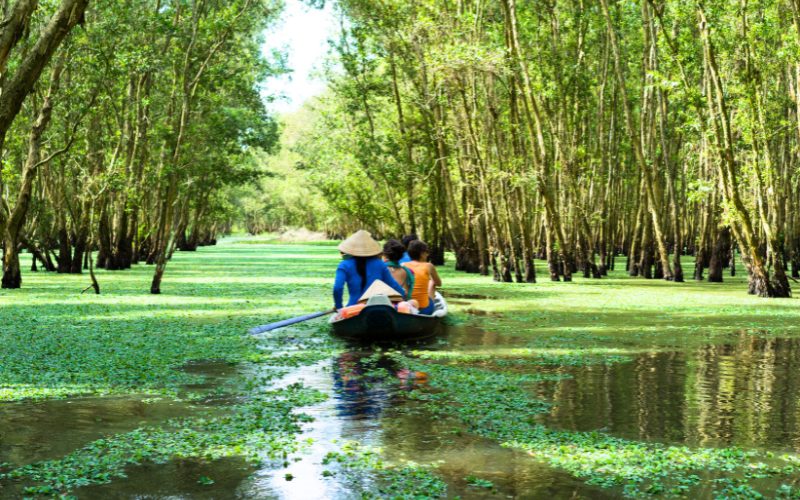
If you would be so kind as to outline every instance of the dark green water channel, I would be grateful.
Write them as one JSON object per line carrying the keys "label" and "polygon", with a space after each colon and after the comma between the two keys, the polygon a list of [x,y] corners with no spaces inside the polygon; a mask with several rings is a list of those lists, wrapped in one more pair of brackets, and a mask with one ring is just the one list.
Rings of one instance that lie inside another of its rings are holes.
{"label": "dark green water channel", "polygon": [[[329,395],[328,401],[303,410],[316,420],[306,426],[302,439],[314,439],[313,445],[288,467],[268,466],[257,470],[236,459],[211,462],[189,460],[129,468],[128,478],[74,492],[78,498],[102,499],[109,498],[245,498],[338,499],[361,498],[361,492],[341,476],[326,477],[325,455],[351,440],[380,449],[388,462],[436,463],[435,472],[448,483],[448,495],[469,498],[592,498],[619,497],[620,490],[595,488],[526,454],[459,430],[459,424],[446,418],[434,419],[416,402],[405,397],[411,391],[425,391],[430,381],[387,359],[370,358],[372,351],[354,348],[334,358],[295,371],[279,383],[285,384],[300,381]],[[550,411],[534,416],[544,426],[568,430],[597,430],[628,439],[713,447],[731,446],[800,452],[800,340],[740,335],[735,342],[676,351],[656,351],[635,356],[628,362],[556,369],[567,378],[539,383],[532,389],[534,397],[551,403]],[[200,411],[214,411],[221,403],[212,399],[192,404],[166,399],[151,401],[138,397],[114,397],[0,404],[0,461],[21,464],[61,456],[96,438]],[[454,326],[445,333],[448,351],[509,348],[509,338],[466,326]],[[232,368],[211,363],[185,368],[209,375],[207,384],[192,389],[211,389],[232,374]],[[494,490],[483,490],[467,484],[466,478],[473,475],[493,482]],[[0,490],[2,498],[18,498],[19,489],[6,487]],[[379,378],[368,374],[377,367],[393,375]],[[214,479],[214,485],[198,484],[201,475]],[[542,367],[532,366],[524,369],[541,372]]]}

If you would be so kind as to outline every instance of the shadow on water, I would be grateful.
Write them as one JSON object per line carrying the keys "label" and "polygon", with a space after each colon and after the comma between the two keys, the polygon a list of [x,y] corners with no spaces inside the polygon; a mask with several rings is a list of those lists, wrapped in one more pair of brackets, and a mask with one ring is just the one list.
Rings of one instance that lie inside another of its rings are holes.
{"label": "shadow on water", "polygon": [[572,371],[573,378],[540,384],[539,397],[553,402],[552,412],[541,417],[541,424],[571,430],[600,430],[629,439],[650,440],[708,447],[735,446],[800,452],[800,338],[767,338],[742,335],[735,344],[707,345],[693,350],[649,353],[638,356],[628,363],[584,367]]}

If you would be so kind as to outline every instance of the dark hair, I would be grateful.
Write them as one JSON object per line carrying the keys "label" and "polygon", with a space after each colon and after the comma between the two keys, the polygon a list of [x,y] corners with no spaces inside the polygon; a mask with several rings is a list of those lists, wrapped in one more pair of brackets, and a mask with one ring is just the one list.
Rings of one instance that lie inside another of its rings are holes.
{"label": "dark hair", "polygon": [[358,273],[361,278],[361,287],[363,291],[366,286],[366,281],[367,277],[366,270],[367,261],[372,257],[354,257],[356,264],[356,269]]}
{"label": "dark hair", "polygon": [[420,240],[419,239],[417,235],[418,234],[412,233],[402,237],[402,245],[407,249],[412,241]]}
{"label": "dark hair", "polygon": [[405,246],[399,241],[395,239],[390,239],[384,244],[383,251],[384,255],[391,261],[397,262],[402,258],[405,251]]}
{"label": "dark hair", "polygon": [[419,260],[421,258],[422,254],[429,251],[427,244],[420,240],[413,240],[409,245],[408,249],[408,253],[411,258],[415,260]]}

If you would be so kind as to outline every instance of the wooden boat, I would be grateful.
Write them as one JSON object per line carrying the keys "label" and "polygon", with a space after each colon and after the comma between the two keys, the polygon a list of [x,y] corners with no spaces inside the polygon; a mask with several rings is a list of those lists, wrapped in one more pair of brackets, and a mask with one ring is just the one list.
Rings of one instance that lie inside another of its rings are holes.
{"label": "wooden boat", "polygon": [[447,303],[441,294],[437,292],[434,301],[434,311],[431,315],[411,314],[401,313],[396,310],[387,296],[383,295],[374,296],[369,299],[365,308],[356,316],[343,319],[333,316],[330,321],[334,334],[347,339],[369,342],[383,342],[417,340],[432,336],[437,333],[442,318],[447,315]]}

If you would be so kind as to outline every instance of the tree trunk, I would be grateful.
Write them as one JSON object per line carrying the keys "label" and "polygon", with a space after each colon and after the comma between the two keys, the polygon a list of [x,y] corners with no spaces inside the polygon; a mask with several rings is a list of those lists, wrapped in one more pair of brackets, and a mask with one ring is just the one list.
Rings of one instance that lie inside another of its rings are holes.
{"label": "tree trunk", "polygon": [[[32,48],[27,51],[19,62],[13,75],[4,75],[3,87],[0,96],[0,150],[3,147],[6,135],[26,98],[33,89],[42,72],[64,39],[75,25],[82,23],[89,0],[62,0],[57,10],[42,29],[39,37]],[[0,32],[0,67],[4,66],[10,50],[20,35],[19,31],[26,22],[38,3],[30,0],[19,0],[13,9],[10,18],[11,23]]]}
{"label": "tree trunk", "polygon": [[[54,93],[57,91],[63,66],[60,62],[54,68],[50,85],[30,132],[27,155],[23,166],[21,180],[16,202],[9,214],[6,221],[3,238],[5,246],[4,250],[2,288],[7,289],[20,288],[22,284],[19,257],[19,244],[28,211],[31,203],[34,179],[41,164],[49,162],[52,156],[41,161],[41,146],[42,136],[51,119]],[[4,94],[0,97],[1,101]]]}
{"label": "tree trunk", "polygon": [[724,227],[719,232],[713,247],[709,264],[708,282],[723,282],[723,270],[730,245],[731,237],[729,227]]}

